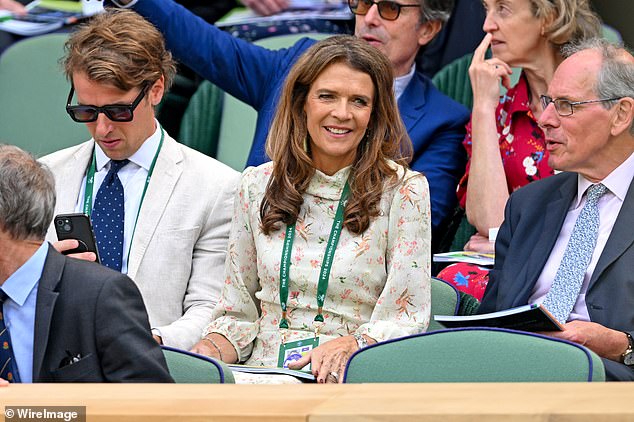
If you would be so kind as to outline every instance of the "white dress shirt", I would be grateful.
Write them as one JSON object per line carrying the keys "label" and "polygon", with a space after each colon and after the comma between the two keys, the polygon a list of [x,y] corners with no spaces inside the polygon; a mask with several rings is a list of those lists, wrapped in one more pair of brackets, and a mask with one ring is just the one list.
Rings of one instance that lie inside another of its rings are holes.
{"label": "white dress shirt", "polygon": [[[162,130],[157,120],[156,122],[156,130],[129,159],[130,163],[121,168],[118,174],[124,190],[124,242],[122,268],[122,273],[127,274],[128,258],[136,220],[140,209],[142,197],[150,167],[158,150]],[[100,187],[110,168],[110,160],[99,146],[95,143],[96,163],[96,171],[94,181],[92,204],[94,208],[94,202]],[[82,213],[84,201],[86,181],[86,176],[84,176],[75,208],[76,212]]]}
{"label": "white dress shirt", "polygon": [[396,99],[398,100],[414,76],[416,67],[414,63],[408,73],[402,76],[394,78],[394,94]]}

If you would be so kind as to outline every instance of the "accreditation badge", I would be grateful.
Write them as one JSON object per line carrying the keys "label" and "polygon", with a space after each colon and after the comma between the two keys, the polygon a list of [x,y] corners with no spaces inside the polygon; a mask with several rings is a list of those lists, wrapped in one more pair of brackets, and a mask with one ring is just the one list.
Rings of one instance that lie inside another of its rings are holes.
{"label": "accreditation badge", "polygon": [[[319,345],[319,337],[313,336],[309,338],[291,342],[283,343],[280,346],[278,361],[278,367],[287,368],[289,363],[299,360],[310,351]],[[310,364],[303,368],[303,370],[311,370],[311,366]]]}

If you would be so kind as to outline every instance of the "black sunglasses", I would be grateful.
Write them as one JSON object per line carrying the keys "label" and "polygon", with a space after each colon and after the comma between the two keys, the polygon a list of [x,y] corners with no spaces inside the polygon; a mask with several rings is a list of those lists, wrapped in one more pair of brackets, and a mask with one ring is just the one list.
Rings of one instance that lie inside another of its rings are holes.
{"label": "black sunglasses", "polygon": [[420,7],[420,4],[400,4],[394,1],[386,0],[375,1],[373,0],[348,0],[349,7],[352,13],[356,15],[366,15],[373,5],[377,5],[379,16],[386,20],[396,20],[400,14],[401,8],[406,7]]}
{"label": "black sunglasses", "polygon": [[129,122],[133,120],[134,116],[133,112],[145,96],[149,86],[146,82],[138,95],[132,103],[128,105],[124,104],[116,104],[101,106],[101,107],[90,105],[80,105],[70,106],[74,92],[74,86],[71,85],[71,89],[67,100],[66,111],[74,121],[84,123],[93,122],[97,120],[99,114],[103,113],[111,120],[117,122]]}

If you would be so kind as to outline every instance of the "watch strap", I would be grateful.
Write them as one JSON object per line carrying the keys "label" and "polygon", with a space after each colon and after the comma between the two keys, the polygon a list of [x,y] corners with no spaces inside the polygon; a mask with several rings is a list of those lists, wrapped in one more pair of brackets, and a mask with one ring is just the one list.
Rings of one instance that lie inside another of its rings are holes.
{"label": "watch strap", "polygon": [[624,353],[621,355],[622,361],[625,365],[629,366],[634,367],[634,340],[629,332],[623,332],[626,334],[628,341],[628,346]]}

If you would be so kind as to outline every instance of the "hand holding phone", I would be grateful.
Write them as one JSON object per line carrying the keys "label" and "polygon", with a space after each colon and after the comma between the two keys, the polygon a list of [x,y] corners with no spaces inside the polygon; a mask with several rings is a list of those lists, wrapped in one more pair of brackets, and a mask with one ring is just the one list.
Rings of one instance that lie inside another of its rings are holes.
{"label": "hand holding phone", "polygon": [[90,219],[87,215],[78,213],[72,214],[62,214],[55,216],[54,223],[58,239],[61,241],[69,239],[77,240],[78,244],[78,248],[62,250],[62,254],[67,255],[88,252],[93,252],[96,257],[96,262],[100,262],[97,245],[91,223]]}

